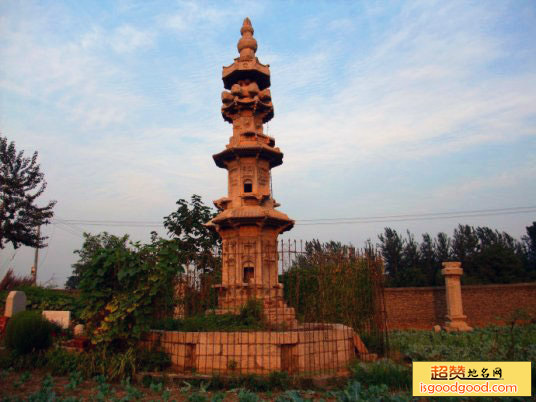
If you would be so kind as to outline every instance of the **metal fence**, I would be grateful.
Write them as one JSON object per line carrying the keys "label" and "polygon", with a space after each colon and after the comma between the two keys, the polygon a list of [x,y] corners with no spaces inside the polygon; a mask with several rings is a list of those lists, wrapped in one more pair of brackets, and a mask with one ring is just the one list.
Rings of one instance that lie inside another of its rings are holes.
{"label": "metal fence", "polygon": [[222,255],[215,254],[209,267],[199,271],[194,264],[187,264],[176,288],[175,320],[163,331],[155,331],[150,336],[148,345],[159,345],[171,354],[173,364],[178,370],[209,374],[267,374],[274,371],[285,371],[292,374],[334,374],[346,371],[352,361],[388,353],[388,345],[383,287],[383,262],[373,249],[360,250],[335,243],[308,242],[287,240],[276,243],[267,242],[234,244],[224,242]]}

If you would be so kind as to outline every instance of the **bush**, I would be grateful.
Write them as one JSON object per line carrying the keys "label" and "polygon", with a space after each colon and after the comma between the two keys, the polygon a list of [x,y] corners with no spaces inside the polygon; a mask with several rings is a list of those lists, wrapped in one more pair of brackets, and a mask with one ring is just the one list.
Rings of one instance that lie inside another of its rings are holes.
{"label": "bush", "polygon": [[409,390],[411,387],[412,376],[410,368],[397,364],[389,360],[382,360],[372,363],[363,363],[357,362],[350,367],[352,372],[352,377],[358,382],[369,385],[379,385],[386,384],[390,389],[405,390]]}
{"label": "bush", "polygon": [[171,366],[171,360],[169,354],[162,351],[152,350],[139,350],[137,358],[137,367],[142,371],[162,371]]}
{"label": "bush", "polygon": [[124,351],[130,347],[134,347],[145,332],[150,329],[150,324],[155,314],[171,311],[174,279],[182,267],[172,242],[156,239],[150,244],[128,243],[128,236],[124,236],[110,247],[99,249],[88,264],[80,274],[80,302],[83,307],[79,317],[85,324],[85,329],[93,344],[112,348],[119,351]]}
{"label": "bush", "polygon": [[53,375],[57,376],[61,376],[76,372],[79,368],[79,356],[77,353],[73,353],[69,352],[64,349],[60,348],[55,348],[48,350],[45,356],[46,360],[46,366],[48,370],[50,370]]}
{"label": "bush", "polygon": [[15,314],[9,322],[6,330],[5,343],[6,347],[20,354],[24,354],[44,350],[50,347],[52,343],[52,331],[55,329],[51,323],[41,316],[40,312],[30,311],[25,311]]}
{"label": "bush", "polygon": [[175,319],[169,318],[160,320],[152,324],[152,329],[172,331],[197,332],[208,331],[239,331],[263,329],[263,312],[261,303],[252,299],[244,305],[239,314],[210,314],[193,316],[182,319]]}

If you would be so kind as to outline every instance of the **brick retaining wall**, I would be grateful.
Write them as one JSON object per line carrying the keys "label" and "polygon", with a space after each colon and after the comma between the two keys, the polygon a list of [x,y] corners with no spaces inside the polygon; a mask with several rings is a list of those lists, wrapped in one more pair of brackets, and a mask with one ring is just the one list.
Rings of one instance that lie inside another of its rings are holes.
{"label": "brick retaining wall", "polygon": [[[536,316],[536,282],[530,283],[489,285],[462,285],[462,296],[464,313],[467,317],[468,324],[473,327],[481,327],[494,324],[504,325],[504,321],[496,318],[506,319],[518,309],[522,309]],[[409,288],[385,288],[385,302],[387,314],[387,324],[389,329],[432,329],[434,325],[445,323],[446,308],[445,287],[411,287]]]}

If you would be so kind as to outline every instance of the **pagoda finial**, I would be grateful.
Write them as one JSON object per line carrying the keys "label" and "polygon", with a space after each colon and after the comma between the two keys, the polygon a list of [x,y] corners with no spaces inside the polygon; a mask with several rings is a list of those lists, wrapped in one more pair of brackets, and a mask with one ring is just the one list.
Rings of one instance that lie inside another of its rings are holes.
{"label": "pagoda finial", "polygon": [[240,54],[239,60],[251,60],[255,58],[255,53],[257,49],[257,42],[253,36],[254,30],[251,23],[250,19],[246,17],[243,22],[242,27],[240,31],[242,36],[237,45],[238,50]]}

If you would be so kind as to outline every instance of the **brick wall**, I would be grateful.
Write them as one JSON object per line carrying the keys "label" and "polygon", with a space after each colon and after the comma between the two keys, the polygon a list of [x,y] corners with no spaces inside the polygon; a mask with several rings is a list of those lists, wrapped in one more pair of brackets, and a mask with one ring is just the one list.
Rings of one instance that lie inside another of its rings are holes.
{"label": "brick wall", "polygon": [[[467,317],[468,324],[473,327],[480,327],[495,324],[504,324],[502,320],[496,318],[507,318],[517,309],[522,309],[536,316],[536,283],[530,283],[490,285],[462,285],[462,297],[464,313]],[[446,310],[445,287],[413,287],[409,288],[385,288],[385,301],[387,316],[387,324],[389,329],[432,329],[434,325],[443,324],[445,320]]]}

